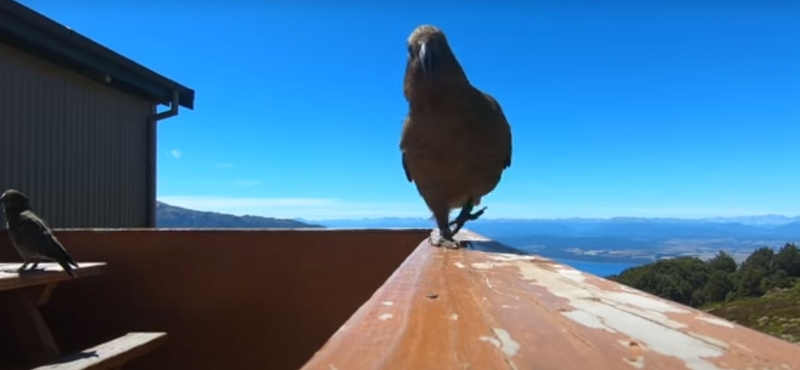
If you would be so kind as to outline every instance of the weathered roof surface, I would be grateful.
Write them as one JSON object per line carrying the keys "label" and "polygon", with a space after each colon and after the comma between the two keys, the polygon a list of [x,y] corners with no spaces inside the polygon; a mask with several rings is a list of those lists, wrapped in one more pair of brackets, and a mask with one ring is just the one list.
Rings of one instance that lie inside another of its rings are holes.
{"label": "weathered roof surface", "polygon": [[148,69],[56,22],[14,1],[0,0],[0,42],[4,43],[32,54],[56,64],[73,70],[99,82],[106,83],[127,92],[160,104],[171,103],[173,90],[179,92],[179,104],[192,110],[194,106],[194,91]]}
{"label": "weathered roof surface", "polygon": [[[302,369],[582,369],[768,369],[785,370],[800,369],[800,347],[688,307],[673,303],[540,257],[520,254],[434,248],[424,241],[385,283],[329,340]],[[487,251],[498,244],[467,232],[466,236]]]}

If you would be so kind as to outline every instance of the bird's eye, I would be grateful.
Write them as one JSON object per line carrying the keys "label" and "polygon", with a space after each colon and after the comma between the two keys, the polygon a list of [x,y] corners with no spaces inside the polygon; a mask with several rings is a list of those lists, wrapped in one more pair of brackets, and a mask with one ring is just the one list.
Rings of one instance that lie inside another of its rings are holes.
{"label": "bird's eye", "polygon": [[408,50],[409,56],[413,56],[413,45],[408,45]]}

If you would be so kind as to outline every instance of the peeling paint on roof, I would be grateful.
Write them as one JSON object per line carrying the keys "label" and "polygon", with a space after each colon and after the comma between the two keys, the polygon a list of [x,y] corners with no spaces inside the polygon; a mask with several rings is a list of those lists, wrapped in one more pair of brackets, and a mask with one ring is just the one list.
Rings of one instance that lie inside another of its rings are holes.
{"label": "peeling paint on roof", "polygon": [[466,267],[463,263],[459,262],[457,262],[453,264],[458,268],[463,269]]}
{"label": "peeling paint on roof", "polygon": [[[426,239],[377,292],[349,319],[359,327],[336,336],[321,349],[304,369],[327,368],[328,364],[349,368],[395,367],[399,359],[406,368],[440,368],[444,369],[491,368],[514,370],[547,368],[564,369],[601,368],[618,370],[661,369],[714,370],[718,369],[795,370],[780,364],[800,364],[800,347],[737,325],[716,321],[713,316],[572,268],[542,257],[464,249],[455,251],[431,247]],[[401,318],[375,323],[375,319],[399,305],[404,309]],[[435,304],[406,305],[429,301],[423,297],[435,292],[440,298]],[[382,305],[386,301],[395,302],[393,307]],[[512,300],[507,294],[519,297]]]}
{"label": "peeling paint on roof", "polygon": [[492,268],[494,266],[490,263],[484,263],[481,262],[477,263],[473,263],[472,266],[473,268],[481,270],[487,270]]}
{"label": "peeling paint on roof", "polygon": [[697,319],[711,324],[724,327],[733,329],[734,328],[735,328],[734,324],[726,320],[721,319],[719,318],[708,316],[698,316]]}
{"label": "peeling paint on roof", "polygon": [[479,339],[479,340],[491,343],[493,345],[498,348],[500,348],[501,345],[499,340],[493,337],[485,336],[481,336]]}
{"label": "peeling paint on roof", "polygon": [[595,329],[600,329],[605,330],[614,334],[616,331],[607,326],[601,321],[599,317],[590,314],[582,311],[573,310],[573,311],[564,312],[561,314],[587,327]]}
{"label": "peeling paint on roof", "polygon": [[520,348],[519,344],[511,338],[510,334],[505,330],[501,328],[492,328],[495,334],[499,340],[501,344],[501,349],[508,358],[512,357],[516,355]]}
{"label": "peeling paint on roof", "polygon": [[383,321],[385,321],[391,319],[393,316],[393,314],[387,313],[379,316],[379,319]]}
{"label": "peeling paint on roof", "polygon": [[606,291],[585,281],[583,274],[565,273],[560,269],[557,273],[522,258],[512,262],[504,262],[488,263],[491,267],[510,266],[517,268],[523,280],[545,289],[554,296],[567,300],[572,309],[561,314],[578,324],[592,328],[621,333],[639,342],[645,343],[651,350],[657,353],[682,360],[687,367],[694,370],[718,370],[717,366],[712,363],[710,359],[723,356],[725,349],[707,338],[700,338],[675,329],[686,328],[685,324],[671,319],[665,313],[690,313],[689,309],[640,293]]}
{"label": "peeling paint on roof", "polygon": [[501,328],[492,328],[494,333],[495,337],[485,336],[481,336],[479,340],[491,343],[493,345],[504,353],[507,358],[511,358],[517,354],[520,348],[519,344],[511,338],[510,334],[505,330]]}
{"label": "peeling paint on roof", "polygon": [[385,306],[392,306],[393,304],[393,302],[391,301],[384,301],[381,303]]}
{"label": "peeling paint on roof", "polygon": [[643,356],[639,356],[637,357],[632,359],[628,358],[623,358],[624,361],[635,368],[639,369],[643,369],[645,364],[645,361]]}
{"label": "peeling paint on roof", "polygon": [[729,349],[729,344],[724,341],[709,336],[696,333],[692,332],[687,333],[693,337],[694,337],[704,341],[708,343],[724,349],[727,350]]}

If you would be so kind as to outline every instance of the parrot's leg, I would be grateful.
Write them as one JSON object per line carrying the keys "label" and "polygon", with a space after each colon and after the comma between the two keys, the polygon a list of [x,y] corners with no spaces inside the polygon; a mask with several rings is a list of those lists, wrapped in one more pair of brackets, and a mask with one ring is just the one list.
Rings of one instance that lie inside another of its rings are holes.
{"label": "parrot's leg", "polygon": [[486,206],[474,213],[470,213],[474,207],[472,201],[467,201],[462,208],[459,214],[454,221],[450,222],[449,226],[455,225],[456,226],[452,233],[453,235],[457,234],[467,221],[473,221],[478,219],[486,211]]}

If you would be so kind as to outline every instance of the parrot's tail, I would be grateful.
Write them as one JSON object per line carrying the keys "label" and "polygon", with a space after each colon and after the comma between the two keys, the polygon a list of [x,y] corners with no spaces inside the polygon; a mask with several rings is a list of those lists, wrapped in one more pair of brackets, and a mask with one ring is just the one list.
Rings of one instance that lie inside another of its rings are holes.
{"label": "parrot's tail", "polygon": [[64,261],[58,261],[59,265],[72,277],[75,278],[76,276],[73,270],[73,267],[68,262]]}

